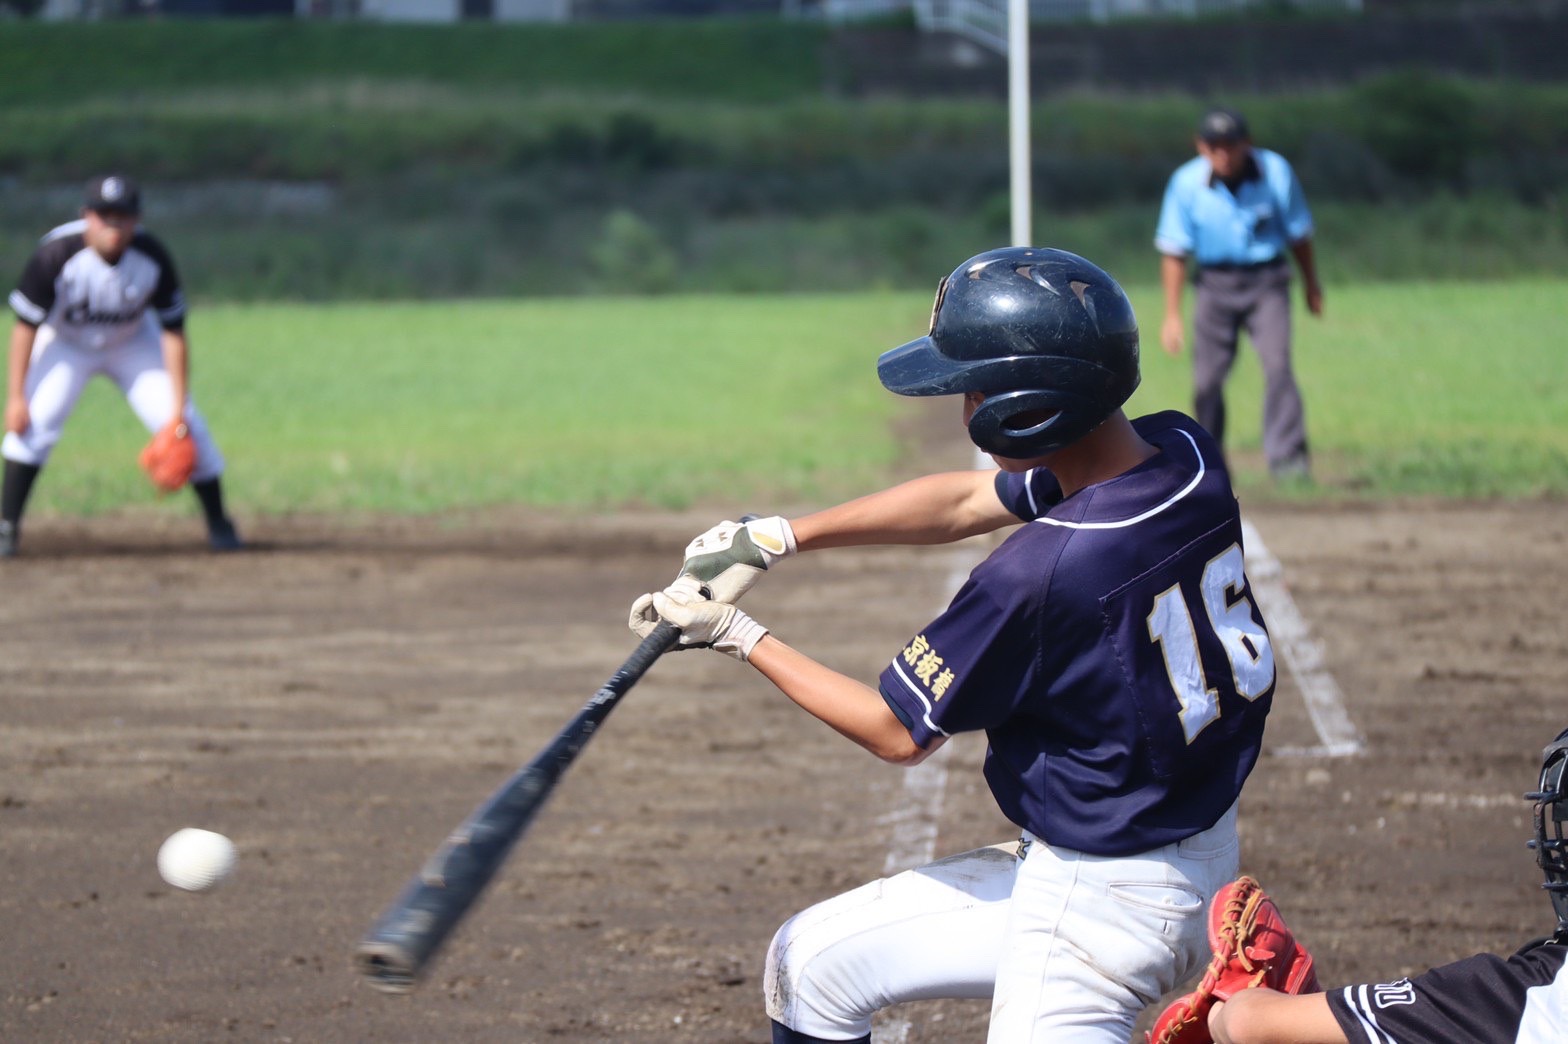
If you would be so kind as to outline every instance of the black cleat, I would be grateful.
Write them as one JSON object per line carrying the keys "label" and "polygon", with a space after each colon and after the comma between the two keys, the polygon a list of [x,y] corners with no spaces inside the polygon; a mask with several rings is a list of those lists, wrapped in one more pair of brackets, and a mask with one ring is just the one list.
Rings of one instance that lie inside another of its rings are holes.
{"label": "black cleat", "polygon": [[229,552],[243,549],[245,545],[237,533],[232,521],[226,519],[212,527],[209,533],[209,546],[213,552]]}
{"label": "black cleat", "polygon": [[1303,487],[1312,485],[1310,461],[1306,455],[1302,454],[1274,464],[1270,464],[1270,474],[1276,484],[1291,487]]}
{"label": "black cleat", "polygon": [[0,558],[7,558],[16,557],[19,539],[19,531],[17,525],[11,522],[0,520]]}

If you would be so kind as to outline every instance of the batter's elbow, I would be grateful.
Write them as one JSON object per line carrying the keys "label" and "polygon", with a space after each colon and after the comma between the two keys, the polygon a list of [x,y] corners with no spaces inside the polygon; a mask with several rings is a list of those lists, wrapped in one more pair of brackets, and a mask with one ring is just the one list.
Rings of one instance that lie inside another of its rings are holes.
{"label": "batter's elbow", "polygon": [[913,767],[924,761],[945,741],[945,737],[940,737],[932,742],[929,747],[923,748],[916,744],[912,738],[905,734],[903,742],[893,744],[886,749],[874,752],[884,761],[904,767]]}

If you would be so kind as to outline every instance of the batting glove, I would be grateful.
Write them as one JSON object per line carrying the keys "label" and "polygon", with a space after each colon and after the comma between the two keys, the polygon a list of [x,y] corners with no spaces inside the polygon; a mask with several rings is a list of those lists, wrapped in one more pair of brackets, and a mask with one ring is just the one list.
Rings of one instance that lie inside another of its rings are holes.
{"label": "batting glove", "polygon": [[680,648],[713,648],[743,662],[747,661],[755,646],[769,630],[732,605],[705,598],[695,578],[683,576],[662,592],[644,594],[633,603],[628,626],[641,638],[646,637],[662,619],[674,624],[681,632]]}
{"label": "batting glove", "polygon": [[772,565],[796,552],[796,540],[788,520],[779,515],[739,523],[728,521],[722,522],[696,538],[687,547],[680,575],[694,577],[717,602],[732,604],[738,601]]}

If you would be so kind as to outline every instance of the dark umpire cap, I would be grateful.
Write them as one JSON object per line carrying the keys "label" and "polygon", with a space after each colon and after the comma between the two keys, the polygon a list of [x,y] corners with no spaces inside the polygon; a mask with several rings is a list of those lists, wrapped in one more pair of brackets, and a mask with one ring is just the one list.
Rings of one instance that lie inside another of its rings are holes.
{"label": "dark umpire cap", "polygon": [[1235,142],[1251,138],[1245,118],[1240,113],[1228,108],[1214,108],[1205,113],[1198,125],[1197,136],[1206,143],[1211,144]]}
{"label": "dark umpire cap", "polygon": [[139,187],[129,179],[117,173],[95,178],[88,183],[84,204],[85,208],[98,212],[116,212],[128,214],[139,214],[141,209]]}

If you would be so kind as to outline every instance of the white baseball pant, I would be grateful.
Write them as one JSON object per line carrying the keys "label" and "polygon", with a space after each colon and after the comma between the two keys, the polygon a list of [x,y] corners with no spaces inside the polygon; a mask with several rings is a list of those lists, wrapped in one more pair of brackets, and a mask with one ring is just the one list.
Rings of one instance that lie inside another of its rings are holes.
{"label": "white baseball pant", "polygon": [[[37,330],[24,390],[29,405],[30,425],[22,434],[7,432],[0,446],[0,456],[18,463],[43,466],[54,448],[88,381],[99,373],[114,381],[149,434],[161,428],[172,417],[173,385],[164,365],[159,327],[149,316],[141,329],[122,345],[100,349],[86,348],[59,339],[47,323]],[[200,482],[222,475],[225,461],[199,411],[188,397],[184,417],[197,448],[197,462],[191,481]]]}
{"label": "white baseball pant", "polygon": [[1208,898],[1235,877],[1240,863],[1234,805],[1215,826],[1189,839],[1131,857],[1098,857],[1032,840],[1022,860],[1014,843],[971,851],[875,881],[806,909],[779,928],[768,953],[764,983],[768,1016],[787,1027],[822,1039],[852,1040],[870,1032],[873,1013],[899,1002],[939,998],[993,998],[988,1040],[994,1044],[1037,1042],[1127,1044],[1139,1013],[1208,961],[1205,910]]}

